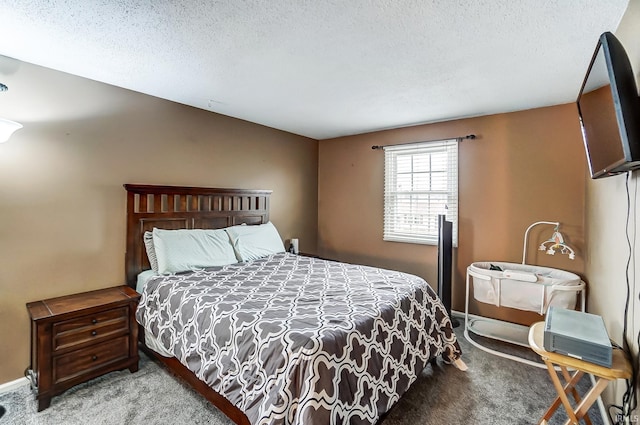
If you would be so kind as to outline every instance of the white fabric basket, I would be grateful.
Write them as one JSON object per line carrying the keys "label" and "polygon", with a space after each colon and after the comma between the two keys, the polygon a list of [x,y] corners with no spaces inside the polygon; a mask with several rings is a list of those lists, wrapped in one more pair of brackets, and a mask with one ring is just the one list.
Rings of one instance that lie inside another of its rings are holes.
{"label": "white fabric basket", "polygon": [[[473,293],[476,300],[481,302],[495,305],[499,307],[508,307],[545,314],[549,306],[556,306],[569,309],[574,309],[576,305],[577,293],[583,289],[584,285],[578,275],[567,271],[538,266],[499,262],[475,262],[468,267],[468,272],[473,278]],[[491,265],[500,267],[503,271],[490,270]],[[514,271],[515,278],[508,278],[509,273],[505,271]]]}

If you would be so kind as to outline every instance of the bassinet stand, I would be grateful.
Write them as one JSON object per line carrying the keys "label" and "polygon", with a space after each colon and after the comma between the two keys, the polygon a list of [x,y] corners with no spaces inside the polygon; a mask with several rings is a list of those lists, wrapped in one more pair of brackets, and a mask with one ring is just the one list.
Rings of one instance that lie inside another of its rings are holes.
{"label": "bassinet stand", "polygon": [[[529,348],[528,339],[529,327],[495,319],[469,314],[470,277],[488,281],[492,280],[490,276],[480,274],[475,272],[468,267],[466,277],[465,312],[465,323],[464,336],[472,345],[488,353],[544,369],[547,368],[544,364],[487,347],[472,339],[469,334],[469,330],[477,335]],[[570,258],[574,258],[574,251],[565,244],[562,236],[558,230],[559,222],[541,221],[532,224],[525,230],[523,249],[522,264],[525,264],[529,231],[535,226],[541,224],[554,225],[556,229],[551,239],[543,243],[539,248],[551,255],[555,253],[554,248],[560,248],[563,253],[568,253]],[[579,286],[555,286],[553,291],[565,291],[580,292],[580,299],[581,311],[585,312],[585,284],[582,280]],[[544,246],[548,241],[554,243],[548,249]]]}

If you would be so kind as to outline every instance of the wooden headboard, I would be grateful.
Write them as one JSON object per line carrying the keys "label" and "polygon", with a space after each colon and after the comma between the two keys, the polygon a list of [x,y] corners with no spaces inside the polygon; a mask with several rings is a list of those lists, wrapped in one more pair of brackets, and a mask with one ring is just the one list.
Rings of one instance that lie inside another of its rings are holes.
{"label": "wooden headboard", "polygon": [[125,266],[126,280],[129,286],[136,287],[137,274],[150,268],[143,241],[144,231],[150,231],[154,228],[169,229],[216,229],[244,223],[249,224],[261,224],[269,222],[269,201],[272,190],[256,190],[144,185],[127,184],[123,185],[127,191],[127,220]]}

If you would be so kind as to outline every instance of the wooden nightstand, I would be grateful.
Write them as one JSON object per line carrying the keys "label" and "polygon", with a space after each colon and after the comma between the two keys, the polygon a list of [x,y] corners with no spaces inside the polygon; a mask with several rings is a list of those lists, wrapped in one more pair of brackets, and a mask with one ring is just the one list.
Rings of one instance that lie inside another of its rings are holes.
{"label": "wooden nightstand", "polygon": [[38,412],[50,406],[52,396],[57,395],[73,386],[112,371],[128,368],[132,373],[138,370],[138,326],[135,320],[135,313],[140,296],[135,290],[126,286],[121,286],[61,297],[27,303],[27,307],[31,320],[31,366],[30,375],[32,386],[37,394]]}

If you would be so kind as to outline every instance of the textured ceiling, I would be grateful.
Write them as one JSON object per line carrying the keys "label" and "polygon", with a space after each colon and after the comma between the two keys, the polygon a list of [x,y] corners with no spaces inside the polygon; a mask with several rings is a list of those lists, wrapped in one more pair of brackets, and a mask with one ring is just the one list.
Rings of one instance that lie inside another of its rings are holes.
{"label": "textured ceiling", "polygon": [[629,0],[421,0],[97,0],[0,0],[3,21],[0,27],[0,54],[95,80],[318,139],[322,139],[408,125],[533,108],[574,101],[600,32],[616,30]]}

